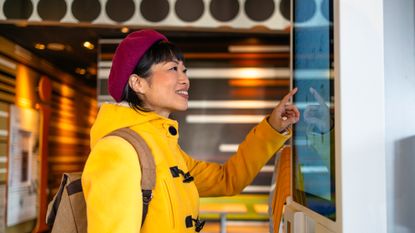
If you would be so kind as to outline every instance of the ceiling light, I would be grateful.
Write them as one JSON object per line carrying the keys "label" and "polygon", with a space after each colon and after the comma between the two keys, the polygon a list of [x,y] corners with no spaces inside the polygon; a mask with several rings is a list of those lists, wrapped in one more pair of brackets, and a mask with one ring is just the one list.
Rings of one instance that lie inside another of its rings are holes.
{"label": "ceiling light", "polygon": [[234,53],[255,53],[280,52],[288,52],[290,51],[290,47],[288,46],[284,46],[264,45],[230,45],[228,48],[229,52]]}
{"label": "ceiling light", "polygon": [[26,21],[20,20],[14,24],[18,27],[27,27],[28,26],[28,22]]}
{"label": "ceiling light", "polygon": [[44,50],[46,48],[45,44],[40,43],[36,43],[34,46],[36,49],[40,50]]}
{"label": "ceiling light", "polygon": [[77,74],[84,75],[86,74],[86,69],[82,68],[79,68],[79,67],[75,69],[75,71]]}
{"label": "ceiling light", "polygon": [[287,79],[274,79],[270,80],[260,79],[232,79],[228,81],[229,85],[235,87],[281,87],[285,87],[290,85],[290,81],[287,77]]}
{"label": "ceiling light", "polygon": [[61,51],[65,49],[65,45],[60,43],[49,43],[48,42],[47,47],[49,50],[57,51]]}
{"label": "ceiling light", "polygon": [[84,47],[90,50],[93,50],[95,48],[94,44],[90,43],[92,42],[87,41],[86,40],[83,44]]}
{"label": "ceiling light", "polygon": [[88,73],[92,75],[96,75],[97,74],[97,70],[96,67],[91,66],[87,68]]}
{"label": "ceiling light", "polygon": [[120,29],[122,33],[128,33],[129,32],[129,28],[127,27],[123,27]]}

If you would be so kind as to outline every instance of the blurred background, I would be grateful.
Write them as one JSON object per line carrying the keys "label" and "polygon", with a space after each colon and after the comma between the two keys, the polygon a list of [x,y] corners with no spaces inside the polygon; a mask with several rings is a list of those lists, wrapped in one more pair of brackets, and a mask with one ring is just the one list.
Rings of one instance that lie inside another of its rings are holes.
{"label": "blurred background", "polygon": [[[189,111],[171,116],[180,122],[180,142],[183,149],[195,158],[222,163],[234,153],[248,131],[266,115],[289,89],[290,0],[91,0],[0,0],[0,232],[47,232],[47,228],[40,217],[45,213],[45,203],[49,202],[57,190],[63,172],[81,171],[89,151],[89,131],[101,103],[113,101],[108,94],[106,84],[113,54],[118,44],[128,33],[145,28],[153,28],[164,34],[184,52],[191,84]],[[225,198],[212,198],[202,199],[201,218],[209,220],[203,232],[219,232],[221,227],[220,219],[226,218],[228,232],[268,232],[268,199],[274,167],[274,157],[240,196]],[[319,9],[326,1],[309,1],[309,12],[303,12],[305,21],[325,16]]]}

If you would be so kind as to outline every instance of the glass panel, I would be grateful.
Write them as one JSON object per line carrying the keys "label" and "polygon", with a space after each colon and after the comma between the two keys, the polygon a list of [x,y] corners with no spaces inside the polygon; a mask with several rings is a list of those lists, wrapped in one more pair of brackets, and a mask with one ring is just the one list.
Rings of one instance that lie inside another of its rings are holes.
{"label": "glass panel", "polygon": [[333,220],[336,220],[335,201],[335,184],[334,147],[335,143],[334,132],[334,80],[333,28],[332,24],[333,0],[314,1],[321,5],[310,7],[310,0],[294,0],[293,16],[294,22],[293,35],[293,86],[299,89],[294,99],[294,103],[299,107],[302,115],[300,122],[295,125],[293,141],[294,195],[294,200],[312,210]]}

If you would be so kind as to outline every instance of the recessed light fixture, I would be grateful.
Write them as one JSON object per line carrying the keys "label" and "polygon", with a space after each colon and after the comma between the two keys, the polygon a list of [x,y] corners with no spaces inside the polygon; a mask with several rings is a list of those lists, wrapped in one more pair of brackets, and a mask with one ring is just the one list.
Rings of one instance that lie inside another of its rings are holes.
{"label": "recessed light fixture", "polygon": [[96,67],[92,66],[90,66],[87,68],[87,72],[92,75],[96,75],[97,74],[97,70]]}
{"label": "recessed light fixture", "polygon": [[82,68],[79,68],[79,67],[75,69],[75,71],[77,74],[84,75],[86,74],[86,69]]}
{"label": "recessed light fixture", "polygon": [[49,43],[48,42],[47,47],[49,50],[57,51],[61,51],[65,49],[65,45],[60,43]]}
{"label": "recessed light fixture", "polygon": [[44,50],[46,48],[45,44],[41,43],[37,43],[33,46],[37,49],[40,50]]}
{"label": "recessed light fixture", "polygon": [[129,32],[129,28],[127,27],[123,27],[120,29],[122,33],[128,33]]}
{"label": "recessed light fixture", "polygon": [[228,47],[228,51],[232,53],[274,53],[289,52],[291,47],[287,46],[265,45],[231,45]]}
{"label": "recessed light fixture", "polygon": [[84,47],[90,50],[93,50],[95,48],[94,44],[90,43],[92,42],[87,41],[86,40],[83,44]]}

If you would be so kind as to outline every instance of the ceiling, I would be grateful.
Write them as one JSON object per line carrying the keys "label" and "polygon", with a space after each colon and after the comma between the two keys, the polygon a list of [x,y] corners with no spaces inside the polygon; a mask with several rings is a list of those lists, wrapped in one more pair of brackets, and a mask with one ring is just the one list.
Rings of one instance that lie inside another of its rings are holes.
{"label": "ceiling", "polygon": [[[94,27],[74,24],[66,25],[67,24],[53,25],[30,25],[8,24],[0,24],[0,35],[16,43],[40,57],[50,62],[60,69],[69,73],[91,86],[96,86],[96,78],[98,51],[97,44],[99,38],[123,38],[126,34],[121,32],[120,27],[108,27],[98,26]],[[185,29],[182,28],[178,30],[173,29],[159,30],[169,38],[179,38],[184,46],[188,48],[191,41],[197,41],[195,44],[208,43],[212,37],[219,39],[223,36],[237,38],[246,38],[250,36],[258,36],[273,41],[277,44],[289,45],[289,37],[288,33],[263,32],[251,32],[232,30],[228,28],[221,28],[214,30],[207,30],[203,31],[199,30]],[[95,47],[92,49],[88,49],[83,46],[85,41],[91,42]],[[36,44],[42,44],[46,47],[41,50],[35,48]],[[60,46],[64,49],[59,51],[53,50]]]}
{"label": "ceiling", "polygon": [[[119,29],[103,28],[48,26],[17,26],[13,24],[0,24],[0,35],[16,43],[40,57],[50,62],[60,69],[75,76],[80,78],[90,85],[95,85],[96,81],[97,47],[97,41],[99,37],[106,36],[120,37],[122,34]],[[85,41],[89,41],[96,47],[91,50],[84,47],[83,44]],[[47,46],[43,50],[35,49],[37,43]],[[64,49],[62,50],[55,50],[57,49]]]}

